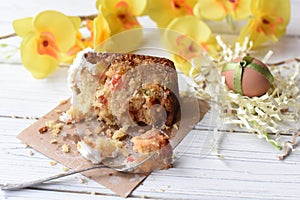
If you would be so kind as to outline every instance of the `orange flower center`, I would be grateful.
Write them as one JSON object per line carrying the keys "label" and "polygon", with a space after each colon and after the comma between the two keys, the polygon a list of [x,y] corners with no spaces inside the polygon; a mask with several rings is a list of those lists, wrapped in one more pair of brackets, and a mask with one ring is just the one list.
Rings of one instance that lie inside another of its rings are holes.
{"label": "orange flower center", "polygon": [[[217,4],[228,14],[229,13],[235,13],[240,2],[240,0],[229,0],[226,1],[222,0],[217,0]],[[229,4],[228,6],[227,1],[229,2]]]}
{"label": "orange flower center", "polygon": [[[188,60],[199,56],[201,52],[197,46],[197,44],[185,35],[181,35],[176,38],[176,45],[178,50],[178,54],[182,57]],[[201,44],[203,43],[199,44],[206,50],[203,45],[206,43]]]}
{"label": "orange flower center", "polygon": [[229,1],[232,5],[232,11],[235,12],[236,12],[236,10],[240,2],[240,0],[229,0]]}
{"label": "orange flower center", "polygon": [[261,18],[261,20],[256,23],[256,32],[262,32],[267,35],[271,35],[274,34],[276,27],[283,22],[282,18],[280,17],[271,17],[265,16]]}
{"label": "orange flower center", "polygon": [[38,40],[38,53],[42,55],[48,55],[56,59],[59,59],[59,50],[55,42],[55,38],[53,34],[49,32],[42,32],[39,37]]}
{"label": "orange flower center", "polygon": [[192,15],[193,14],[193,10],[191,6],[186,3],[186,0],[172,0],[171,2],[171,6],[176,10],[183,10],[188,14]]}
{"label": "orange flower center", "polygon": [[115,7],[118,9],[118,13],[117,16],[119,20],[120,20],[122,24],[125,29],[130,29],[134,26],[140,25],[136,19],[129,11],[129,7],[128,3],[124,1],[121,1],[117,3]]}

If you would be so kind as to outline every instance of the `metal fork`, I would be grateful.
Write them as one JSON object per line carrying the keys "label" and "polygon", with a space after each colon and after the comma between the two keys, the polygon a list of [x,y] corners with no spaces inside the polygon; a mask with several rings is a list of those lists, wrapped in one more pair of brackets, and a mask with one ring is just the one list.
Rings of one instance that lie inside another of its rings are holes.
{"label": "metal fork", "polygon": [[0,188],[2,189],[0,190],[8,190],[10,191],[17,190],[30,187],[36,185],[52,180],[64,177],[78,173],[79,173],[95,169],[103,168],[107,168],[115,170],[120,172],[143,173],[147,173],[144,171],[135,171],[135,170],[155,155],[155,153],[151,153],[144,159],[140,162],[129,166],[125,164],[117,165],[111,165],[113,159],[109,158],[102,160],[102,164],[89,167],[82,169],[75,170],[64,173],[58,174],[48,177],[42,178],[37,180],[20,183],[14,184],[6,184]]}

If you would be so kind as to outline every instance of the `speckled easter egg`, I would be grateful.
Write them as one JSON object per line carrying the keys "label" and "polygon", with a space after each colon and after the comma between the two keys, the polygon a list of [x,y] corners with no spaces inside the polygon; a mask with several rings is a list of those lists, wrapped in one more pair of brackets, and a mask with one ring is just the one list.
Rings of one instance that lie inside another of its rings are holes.
{"label": "speckled easter egg", "polygon": [[231,62],[225,64],[222,70],[222,74],[225,78],[225,83],[229,89],[235,91],[235,92],[249,97],[260,96],[266,93],[269,89],[274,79],[271,73],[266,64],[258,59],[248,56],[244,56],[246,57],[236,59]]}

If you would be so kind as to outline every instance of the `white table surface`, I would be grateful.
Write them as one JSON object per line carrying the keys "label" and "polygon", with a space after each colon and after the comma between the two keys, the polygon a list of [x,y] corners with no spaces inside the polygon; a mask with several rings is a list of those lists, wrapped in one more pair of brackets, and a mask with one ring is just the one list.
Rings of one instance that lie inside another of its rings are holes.
{"label": "white table surface", "polygon": [[[212,133],[213,125],[213,114],[209,112],[201,122],[190,133],[181,146],[185,152],[173,168],[152,173],[131,195],[128,199],[253,199],[300,199],[300,152],[296,150],[286,159],[281,161],[275,156],[280,153],[263,140],[258,139],[256,135],[245,132],[224,133],[217,149],[224,159],[221,159],[213,152],[203,158],[203,154],[209,150],[202,146],[206,136]],[[38,118],[42,116],[57,105],[61,100],[69,98],[71,94],[66,83],[67,68],[61,68],[47,79],[39,80],[34,79],[24,68],[20,62],[19,54],[8,60],[4,59],[3,52],[0,56],[0,185],[34,179],[62,172],[63,165],[50,166],[50,159],[30,148],[26,148],[24,144],[16,138],[17,134],[25,128],[29,126]],[[58,200],[67,199],[122,199],[108,189],[80,175],[74,175],[28,189],[12,192],[0,191],[0,199],[54,199]],[[0,35],[12,33],[11,21],[18,18],[32,16],[41,10],[50,9],[58,10],[70,15],[87,15],[96,13],[94,0],[11,0],[7,1],[1,0],[0,23]],[[292,0],[292,15],[287,34],[273,49],[275,53],[270,61],[277,61],[300,56],[300,13],[300,0]],[[19,44],[20,39],[15,37],[5,40],[1,40],[0,43]],[[143,25],[151,27],[155,26],[147,19],[142,19]],[[85,183],[81,183],[81,179],[86,179]]]}

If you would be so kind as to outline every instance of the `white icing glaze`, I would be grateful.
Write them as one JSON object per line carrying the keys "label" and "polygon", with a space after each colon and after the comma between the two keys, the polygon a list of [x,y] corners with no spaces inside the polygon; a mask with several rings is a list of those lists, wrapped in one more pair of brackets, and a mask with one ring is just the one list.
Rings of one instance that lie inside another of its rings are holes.
{"label": "white icing glaze", "polygon": [[100,152],[95,150],[88,145],[83,141],[79,141],[77,145],[77,149],[84,158],[91,161],[93,164],[97,164],[101,162],[103,159]]}
{"label": "white icing glaze", "polygon": [[95,79],[94,75],[96,75],[97,65],[90,63],[86,61],[85,54],[89,52],[94,52],[96,51],[90,48],[86,48],[78,53],[71,66],[68,72],[68,85],[72,92],[72,96],[71,100],[74,110],[75,117],[78,118],[84,117],[86,115],[90,114],[91,106],[92,108],[92,103],[94,98],[94,94],[99,83]]}
{"label": "white icing glaze", "polygon": [[93,68],[96,66],[89,63],[88,63],[84,57],[84,54],[90,52],[94,52],[96,51],[89,47],[77,53],[77,55],[73,61],[68,71],[68,83],[69,87],[73,90],[73,88],[77,83],[77,74],[85,68],[89,69],[89,71],[93,71]]}
{"label": "white icing glaze", "polygon": [[73,119],[71,115],[66,113],[67,112],[63,112],[59,117],[59,119],[61,122],[68,123],[72,121]]}

